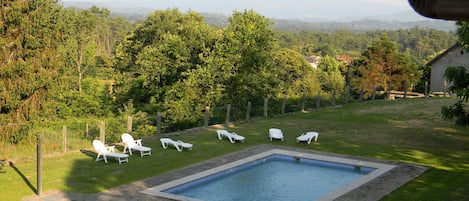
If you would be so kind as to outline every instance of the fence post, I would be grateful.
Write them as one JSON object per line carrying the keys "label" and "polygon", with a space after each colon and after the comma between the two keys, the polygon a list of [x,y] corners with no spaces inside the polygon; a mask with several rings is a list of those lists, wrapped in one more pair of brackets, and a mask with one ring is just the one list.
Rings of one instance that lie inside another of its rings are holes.
{"label": "fence post", "polygon": [[377,86],[375,85],[373,89],[372,97],[372,101],[374,101],[376,96],[377,90]]}
{"label": "fence post", "polygon": [[105,125],[104,121],[101,121],[100,124],[100,139],[104,144],[105,142]]}
{"label": "fence post", "polygon": [[336,89],[334,88],[332,96],[332,106],[335,106],[336,104]]}
{"label": "fence post", "polygon": [[268,115],[268,101],[269,99],[268,98],[264,98],[264,117],[267,117]]}
{"label": "fence post", "polygon": [[67,126],[63,126],[62,136],[63,138],[63,152],[67,152]]}
{"label": "fence post", "polygon": [[406,99],[407,97],[408,83],[409,82],[405,81],[404,86],[404,94],[403,98]]}
{"label": "fence post", "polygon": [[318,90],[318,92],[316,100],[316,108],[318,108],[319,110],[320,106],[320,90]]}
{"label": "fence post", "polygon": [[250,120],[251,106],[252,108],[251,103],[249,100],[248,102],[246,114],[246,121],[249,121]]}
{"label": "fence post", "polygon": [[39,197],[42,193],[42,141],[41,137],[42,138],[40,134],[38,134],[37,137],[37,192],[36,192]]}
{"label": "fence post", "polygon": [[443,97],[446,97],[447,89],[447,83],[445,79],[444,84],[444,90]]}
{"label": "fence post", "polygon": [[301,112],[305,112],[305,96],[306,95],[302,94],[302,98],[301,101],[302,99],[301,104]]}
{"label": "fence post", "polygon": [[428,97],[428,81],[425,81],[425,90],[424,88],[425,97]]}
{"label": "fence post", "polygon": [[226,115],[225,124],[228,129],[229,126],[230,116],[231,104],[227,104],[227,110]]}
{"label": "fence post", "polygon": [[345,103],[348,103],[350,98],[350,85],[348,84],[346,85],[345,98]]}
{"label": "fence post", "polygon": [[162,116],[161,118],[161,113],[159,112],[157,112],[157,135],[160,135],[161,133],[161,120]]}
{"label": "fence post", "polygon": [[282,103],[281,114],[284,114],[285,113],[286,101],[286,96],[284,96]]}
{"label": "fence post", "polygon": [[206,106],[204,106],[204,111],[203,109],[204,113],[204,127],[207,128],[209,124],[209,117],[210,119],[209,114],[210,107]]}
{"label": "fence post", "polygon": [[89,124],[87,121],[85,131],[85,139],[87,139],[89,135]]}
{"label": "fence post", "polygon": [[362,102],[364,101],[364,92],[363,87],[360,88],[359,97],[359,101]]}
{"label": "fence post", "polygon": [[127,133],[131,134],[132,132],[132,119],[133,121],[132,116],[127,116]]}

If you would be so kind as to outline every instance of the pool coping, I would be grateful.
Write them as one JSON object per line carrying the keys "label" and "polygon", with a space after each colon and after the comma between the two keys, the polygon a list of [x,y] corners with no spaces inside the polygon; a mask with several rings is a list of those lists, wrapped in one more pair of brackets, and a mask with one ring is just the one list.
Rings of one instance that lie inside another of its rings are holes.
{"label": "pool coping", "polygon": [[162,192],[164,191],[189,182],[203,178],[221,172],[255,161],[274,155],[279,155],[290,156],[295,158],[299,158],[316,160],[337,163],[345,164],[357,167],[366,167],[375,168],[375,170],[363,176],[342,188],[341,188],[318,199],[318,201],[334,200],[360,186],[370,181],[396,167],[395,165],[373,162],[365,160],[350,159],[348,158],[324,155],[315,153],[308,153],[282,149],[275,148],[269,150],[222,165],[210,169],[191,175],[186,176],[176,180],[174,180],[139,192],[176,200],[199,200],[193,198]]}

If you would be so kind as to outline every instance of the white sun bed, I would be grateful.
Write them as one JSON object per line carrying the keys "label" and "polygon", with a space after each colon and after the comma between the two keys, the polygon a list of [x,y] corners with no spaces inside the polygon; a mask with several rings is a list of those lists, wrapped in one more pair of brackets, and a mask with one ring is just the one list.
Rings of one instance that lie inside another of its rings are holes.
{"label": "white sun bed", "polygon": [[124,144],[125,145],[123,153],[124,152],[125,154],[127,150],[132,156],[132,150],[135,150],[140,152],[141,156],[142,157],[146,155],[150,156],[151,154],[151,148],[142,145],[142,139],[134,140],[134,139],[130,134],[126,133],[123,133],[121,137]]}
{"label": "white sun bed", "polygon": [[176,148],[179,152],[182,152],[184,148],[187,149],[192,150],[193,145],[189,143],[184,142],[180,140],[176,141],[169,138],[161,138],[160,140],[164,149],[167,149],[169,144],[170,144]]}
{"label": "white sun bed", "polygon": [[237,134],[233,132],[230,132],[226,130],[217,130],[217,135],[219,140],[221,140],[224,138],[222,137],[227,137],[231,143],[236,143],[234,142],[239,141],[244,142],[245,138],[246,137]]}
{"label": "white sun bed", "polygon": [[269,137],[271,141],[274,139],[278,139],[283,141],[284,140],[284,136],[282,131],[280,130],[282,129],[274,128],[270,128],[269,131]]}
{"label": "white sun bed", "polygon": [[93,144],[94,148],[97,152],[98,153],[97,157],[95,161],[99,161],[104,160],[106,164],[107,162],[107,158],[110,157],[115,158],[119,163],[120,164],[123,162],[128,162],[128,155],[126,154],[119,153],[115,153],[114,146],[105,146],[104,143],[99,140],[93,140]]}
{"label": "white sun bed", "polygon": [[319,133],[317,132],[307,132],[302,134],[296,138],[297,140],[297,142],[306,141],[308,145],[309,144],[310,144],[312,140],[317,141],[318,139],[318,137]]}

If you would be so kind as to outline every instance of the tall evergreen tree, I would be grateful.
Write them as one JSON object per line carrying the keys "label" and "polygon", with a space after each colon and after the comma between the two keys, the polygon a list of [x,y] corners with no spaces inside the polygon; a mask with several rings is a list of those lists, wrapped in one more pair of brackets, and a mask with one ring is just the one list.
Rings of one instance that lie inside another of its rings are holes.
{"label": "tall evergreen tree", "polygon": [[15,144],[27,135],[28,129],[31,125],[33,121],[38,119],[42,115],[48,114],[47,105],[48,90],[53,86],[59,73],[58,66],[58,58],[57,49],[61,42],[62,33],[57,29],[61,9],[54,0],[37,0],[33,1],[3,1],[0,8],[0,15],[2,18],[0,25],[0,62],[0,123],[0,133],[1,141],[7,140]]}

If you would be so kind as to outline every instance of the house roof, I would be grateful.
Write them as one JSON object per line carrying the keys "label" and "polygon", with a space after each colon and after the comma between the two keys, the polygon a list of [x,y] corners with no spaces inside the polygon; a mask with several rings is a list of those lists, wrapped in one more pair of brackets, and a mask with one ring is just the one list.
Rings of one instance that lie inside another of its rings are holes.
{"label": "house roof", "polygon": [[352,59],[354,58],[346,55],[337,55],[335,56],[336,60],[345,62],[347,64],[351,64],[354,59]]}
{"label": "house roof", "polygon": [[426,66],[431,66],[436,62],[453,50],[458,48],[461,47],[459,43],[457,43],[455,44],[440,54],[438,55],[434,58],[428,62],[427,62]]}

